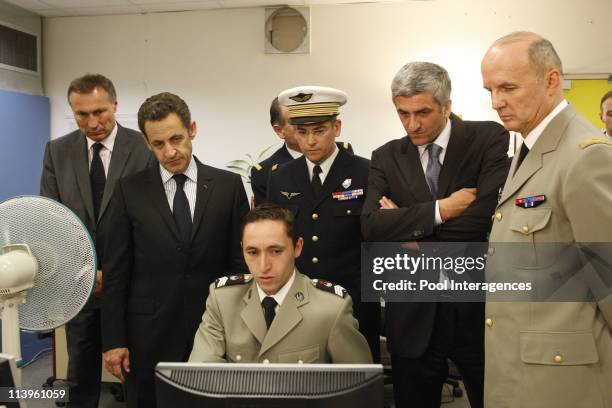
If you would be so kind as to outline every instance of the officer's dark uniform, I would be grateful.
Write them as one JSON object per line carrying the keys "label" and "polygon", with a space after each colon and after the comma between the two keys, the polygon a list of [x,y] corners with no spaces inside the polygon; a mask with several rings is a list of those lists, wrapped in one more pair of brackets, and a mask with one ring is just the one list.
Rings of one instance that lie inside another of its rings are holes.
{"label": "officer's dark uniform", "polygon": [[362,237],[360,227],[360,215],[365,196],[368,180],[369,160],[348,152],[346,148],[340,148],[318,195],[314,196],[305,157],[288,162],[271,171],[269,180],[267,201],[278,204],[292,211],[296,218],[296,233],[304,238],[304,245],[301,256],[296,261],[297,269],[313,278],[326,279],[337,283],[346,288],[353,299],[355,316],[359,322],[360,330],[368,342],[375,361],[379,361],[380,305],[375,303],[362,303],[360,294],[361,290],[360,267]]}
{"label": "officer's dark uniform", "polygon": [[[267,191],[267,182],[271,169],[275,169],[282,164],[293,160],[293,158],[289,152],[285,143],[269,157],[251,168],[250,177],[251,187],[254,195],[255,205],[265,202]],[[353,152],[352,147],[349,142],[337,142],[337,147],[345,149],[352,153]]]}

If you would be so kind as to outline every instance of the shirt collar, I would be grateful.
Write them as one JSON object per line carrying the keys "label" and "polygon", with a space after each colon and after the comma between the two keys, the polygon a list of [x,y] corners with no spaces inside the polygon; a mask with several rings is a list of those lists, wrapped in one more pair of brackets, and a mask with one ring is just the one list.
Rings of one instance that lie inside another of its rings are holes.
{"label": "shirt collar", "polygon": [[286,283],[273,295],[267,295],[260,287],[256,282],[258,294],[259,294],[260,302],[267,296],[271,296],[277,303],[280,306],[284,300],[290,289],[295,279],[296,274],[294,269],[292,275]]}
{"label": "shirt collar", "polygon": [[[189,164],[187,168],[183,173],[187,176],[188,179],[194,182],[197,182],[197,166],[195,162],[193,154],[192,155]],[[160,170],[160,174],[162,179],[162,183],[165,184],[175,175],[167,170],[160,164],[159,166]]]}
{"label": "shirt collar", "polygon": [[531,150],[532,148],[547,126],[567,105],[568,107],[568,102],[564,99],[528,134],[524,138],[524,142],[527,147]]}
{"label": "shirt collar", "polygon": [[302,152],[291,149],[285,142],[285,146],[288,152],[294,160],[302,156]]}
{"label": "shirt collar", "polygon": [[[332,154],[326,159],[321,163],[319,165],[322,171],[321,174],[322,177],[325,178],[329,171],[333,163],[339,152],[338,146],[334,143],[334,150]],[[313,170],[316,165],[312,162],[306,158],[306,162],[308,167],[309,173],[311,176],[313,174]]]}
{"label": "shirt collar", "polygon": [[[433,143],[439,146],[443,149],[442,152],[445,152],[449,142],[451,131],[451,120],[447,118],[447,122],[442,132],[438,136],[432,143]],[[417,146],[419,153],[419,158],[425,154],[427,147],[429,143],[421,146]]]}
{"label": "shirt collar", "polygon": [[[117,121],[115,124],[112,130],[108,136],[106,138],[99,142],[100,143],[108,150],[112,153],[118,129]],[[98,142],[92,140],[88,137],[86,137],[88,150],[90,150],[93,145]]]}

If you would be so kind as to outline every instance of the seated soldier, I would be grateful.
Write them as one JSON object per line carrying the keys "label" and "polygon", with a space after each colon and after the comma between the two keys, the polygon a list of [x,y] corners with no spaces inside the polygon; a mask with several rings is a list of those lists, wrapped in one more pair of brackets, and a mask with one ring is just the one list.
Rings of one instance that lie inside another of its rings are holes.
{"label": "seated soldier", "polygon": [[245,218],[242,233],[242,248],[247,265],[251,273],[219,278],[211,286],[203,319],[196,333],[189,362],[326,363],[372,363],[371,355],[366,339],[358,332],[358,324],[352,313],[352,300],[343,287],[324,280],[311,279],[295,270],[295,260],[300,254],[304,239],[295,237],[293,216],[289,211],[275,205],[264,204],[250,211]]}

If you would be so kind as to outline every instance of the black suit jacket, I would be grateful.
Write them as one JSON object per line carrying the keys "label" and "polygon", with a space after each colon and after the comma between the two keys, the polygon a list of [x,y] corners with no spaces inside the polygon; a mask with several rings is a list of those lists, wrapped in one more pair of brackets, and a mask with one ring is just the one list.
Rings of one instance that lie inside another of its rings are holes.
{"label": "black suit jacket", "polygon": [[108,231],[105,247],[106,251],[102,315],[104,351],[122,346],[129,348],[131,364],[138,369],[153,368],[158,361],[184,361],[189,354],[195,333],[204,311],[210,283],[220,276],[247,272],[240,247],[241,223],[249,208],[240,175],[198,163],[197,191],[191,244],[185,246],[181,241],[164,190],[158,165],[119,181],[109,208]]}
{"label": "black suit jacket", "polygon": [[[296,232],[305,239],[301,256],[295,261],[299,271],[313,278],[321,278],[335,282],[347,288],[353,297],[359,300],[356,296],[360,291],[360,258],[361,238],[359,217],[364,201],[368,178],[369,161],[340,148],[318,196],[313,194],[305,156],[280,166],[278,170],[270,172],[267,202],[277,203],[291,210],[296,216]],[[332,198],[332,192],[362,189],[364,194],[353,199],[343,201]],[[300,194],[291,198],[282,192]],[[350,185],[346,187],[341,186],[345,180],[350,180]],[[316,219],[312,218],[316,212]],[[315,264],[313,258],[318,259]]]}
{"label": "black suit jacket", "polygon": [[[269,176],[272,168],[281,164],[294,160],[287,148],[285,143],[283,146],[274,152],[271,156],[259,163],[259,167],[255,166],[251,168],[250,177],[251,187],[254,195],[255,205],[265,202],[267,194],[267,185]],[[352,146],[347,142],[336,142],[338,148],[353,153]]]}
{"label": "black suit jacket", "polygon": [[[491,217],[494,211],[499,192],[504,183],[509,167],[507,152],[509,139],[508,132],[500,125],[494,122],[464,121],[451,114],[451,133],[438,183],[438,199],[442,199],[463,188],[477,188],[477,199],[458,217],[435,227],[435,202],[432,198],[425,179],[417,148],[407,137],[389,142],[374,151],[372,155],[367,195],[362,214],[362,230],[366,240],[372,242],[438,241],[475,242],[485,242],[491,227]],[[436,303],[388,303],[386,309],[385,331],[387,335],[389,349],[392,353],[411,358],[420,356],[425,350],[430,340],[436,309]],[[378,201],[383,195],[394,201],[400,208],[391,210],[381,210]]]}

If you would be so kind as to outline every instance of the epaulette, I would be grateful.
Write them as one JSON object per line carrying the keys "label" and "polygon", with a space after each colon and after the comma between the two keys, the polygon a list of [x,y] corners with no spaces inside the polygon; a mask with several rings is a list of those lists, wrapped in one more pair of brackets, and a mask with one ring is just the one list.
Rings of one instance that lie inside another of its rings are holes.
{"label": "epaulette", "polygon": [[253,278],[253,274],[239,274],[235,275],[225,276],[215,280],[215,288],[220,288],[220,287],[236,285],[249,283]]}
{"label": "epaulette", "polygon": [[584,149],[589,146],[596,144],[606,144],[612,146],[612,141],[604,138],[593,138],[585,140],[584,141],[580,143],[580,148]]}
{"label": "epaulette", "polygon": [[343,148],[346,150],[348,150],[350,145],[348,142],[343,142]]}
{"label": "epaulette", "polygon": [[276,171],[278,167],[278,164],[274,164],[271,168],[271,171]]}
{"label": "epaulette", "polygon": [[333,283],[322,279],[310,279],[313,286],[324,291],[334,294],[342,298],[346,297],[347,291],[341,286]]}
{"label": "epaulette", "polygon": [[261,171],[263,167],[262,167],[260,163],[257,163],[252,166],[258,171]]}

